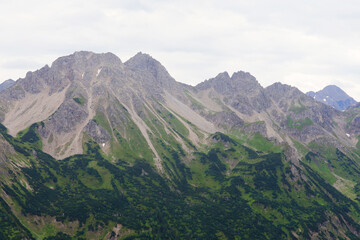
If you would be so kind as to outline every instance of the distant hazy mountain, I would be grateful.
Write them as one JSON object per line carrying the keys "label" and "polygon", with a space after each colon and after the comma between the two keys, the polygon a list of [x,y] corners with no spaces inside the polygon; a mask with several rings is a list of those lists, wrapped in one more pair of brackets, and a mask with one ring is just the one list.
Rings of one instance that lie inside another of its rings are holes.
{"label": "distant hazy mountain", "polygon": [[312,97],[316,100],[322,102],[335,108],[339,110],[345,110],[349,107],[354,105],[358,103],[340,88],[335,85],[330,85],[328,86],[327,86],[323,89],[317,92],[315,92],[311,91],[306,94]]}
{"label": "distant hazy mountain", "polygon": [[8,80],[7,80],[0,84],[0,92],[1,92],[14,85],[15,83],[15,81],[11,79],[10,79]]}

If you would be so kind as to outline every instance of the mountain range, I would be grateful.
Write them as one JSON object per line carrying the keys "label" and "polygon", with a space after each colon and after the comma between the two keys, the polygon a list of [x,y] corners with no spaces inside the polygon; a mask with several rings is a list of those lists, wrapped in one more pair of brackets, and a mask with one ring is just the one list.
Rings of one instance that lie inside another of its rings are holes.
{"label": "mountain range", "polygon": [[0,181],[2,189],[0,203],[0,238],[7,239],[360,239],[360,108],[356,106],[342,111],[322,103],[293,87],[278,82],[264,89],[250,73],[239,71],[230,75],[224,72],[195,86],[187,85],[176,81],[159,62],[147,54],[139,53],[124,63],[112,53],[99,54],[82,51],[56,59],[51,65],[32,72],[0,92],[0,151]]}

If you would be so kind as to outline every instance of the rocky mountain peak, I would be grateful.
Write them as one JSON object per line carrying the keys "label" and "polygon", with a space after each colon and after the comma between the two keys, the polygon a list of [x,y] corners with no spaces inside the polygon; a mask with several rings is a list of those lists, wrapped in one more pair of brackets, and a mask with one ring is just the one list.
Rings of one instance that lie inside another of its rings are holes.
{"label": "rocky mountain peak", "polygon": [[99,65],[114,66],[118,66],[122,65],[122,63],[120,59],[115,55],[111,53],[103,53],[99,54],[91,52],[85,51],[79,51],[67,56],[61,57],[54,61],[51,67],[56,69],[67,68],[79,69],[89,67],[95,67]]}
{"label": "rocky mountain peak", "polygon": [[149,72],[156,78],[161,77],[161,75],[169,75],[169,74],[163,65],[158,61],[149,55],[141,52],[139,52],[134,56],[124,63],[130,69],[136,71],[144,71]]}
{"label": "rocky mountain peak", "polygon": [[128,68],[135,69],[148,70],[153,69],[161,65],[160,63],[148,54],[140,52],[139,52],[124,63]]}
{"label": "rocky mountain peak", "polygon": [[238,72],[234,72],[232,76],[231,75],[231,80],[235,81],[239,81],[246,82],[251,84],[255,84],[259,86],[260,85],[254,76],[252,76],[249,72],[239,71]]}
{"label": "rocky mountain peak", "polygon": [[256,89],[259,90],[259,89],[263,89],[261,85],[258,82],[255,77],[250,74],[250,73],[242,71],[239,71],[232,74],[231,80],[237,85],[234,85],[240,88],[244,91],[252,91]]}
{"label": "rocky mountain peak", "polygon": [[198,90],[202,90],[207,89],[212,87],[218,92],[222,94],[228,94],[245,93],[243,92],[252,93],[257,93],[263,90],[262,86],[258,82],[254,76],[247,72],[239,71],[234,73],[233,72],[231,78],[227,72],[220,73],[214,78],[205,81],[197,85],[196,87]]}
{"label": "rocky mountain peak", "polygon": [[296,96],[300,96],[304,95],[302,92],[295,87],[293,87],[289,85],[280,83],[281,82],[277,82],[265,88],[265,91],[268,96],[277,101],[280,99],[285,97],[286,98],[290,96],[295,98]]}
{"label": "rocky mountain peak", "polygon": [[341,99],[346,99],[347,95],[348,96],[342,89],[335,85],[330,85],[326,86],[322,91],[325,93],[328,93],[334,95],[336,95],[339,99],[343,98]]}
{"label": "rocky mountain peak", "polygon": [[214,79],[215,80],[216,78],[216,81],[226,81],[230,80],[230,76],[229,76],[228,72],[224,71],[226,72],[219,73]]}
{"label": "rocky mountain peak", "polygon": [[171,89],[175,84],[176,86],[176,81],[172,78],[164,66],[158,61],[152,57],[148,54],[140,52],[125,62],[125,66],[130,70],[136,73],[137,75],[136,77],[138,81],[140,81],[147,86],[155,85],[159,87],[167,89]]}
{"label": "rocky mountain peak", "polygon": [[340,88],[338,86],[334,85],[331,85],[327,86],[323,89],[317,92],[311,91],[306,94],[312,97],[316,100],[320,102],[324,103],[335,108],[336,109],[341,110],[345,110],[351,106],[353,106],[358,103]]}
{"label": "rocky mountain peak", "polygon": [[205,81],[197,85],[195,88],[198,91],[202,91],[210,89],[214,90],[219,94],[224,95],[224,102],[240,112],[241,113],[247,115],[253,115],[254,111],[259,112],[269,107],[270,100],[265,96],[263,88],[251,74],[247,72],[240,71],[232,74],[231,78],[228,73],[224,72],[219,74],[214,78]]}

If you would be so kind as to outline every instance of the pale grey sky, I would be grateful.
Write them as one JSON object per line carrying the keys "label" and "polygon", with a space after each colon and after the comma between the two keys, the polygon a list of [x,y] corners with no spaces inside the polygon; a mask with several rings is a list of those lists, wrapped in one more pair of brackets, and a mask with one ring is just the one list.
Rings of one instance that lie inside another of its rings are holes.
{"label": "pale grey sky", "polygon": [[204,80],[215,76],[220,72],[227,71],[231,73],[240,70],[247,71],[254,75],[264,87],[278,81],[297,87],[302,91],[319,90],[330,84],[338,85],[356,99],[360,101],[360,2],[356,0],[319,0],[315,1],[261,0],[196,0],[154,0],[150,1],[140,0],[64,0],[60,1],[46,0],[14,0],[0,2],[0,81],[24,77],[27,71],[33,71],[51,63],[58,57],[82,50],[98,52],[113,52],[124,61],[140,51],[148,53],[161,62],[173,77],[178,81],[194,85]]}

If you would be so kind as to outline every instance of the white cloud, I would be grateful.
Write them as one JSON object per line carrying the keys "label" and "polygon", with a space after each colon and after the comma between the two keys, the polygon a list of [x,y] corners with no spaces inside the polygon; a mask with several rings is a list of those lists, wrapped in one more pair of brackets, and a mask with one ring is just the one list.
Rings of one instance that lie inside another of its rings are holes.
{"label": "white cloud", "polygon": [[278,81],[299,87],[302,91],[317,90],[329,84],[337,84],[360,101],[360,45],[360,32],[356,30],[360,23],[360,2],[352,0],[287,1],[283,0],[267,1],[263,0],[245,1],[223,0],[175,1],[153,0],[155,1],[133,0],[116,1],[112,0],[72,0],[54,1],[36,0],[32,1],[14,0],[0,3],[0,31],[3,35],[0,39],[0,80],[23,77],[27,71],[34,70],[52,62],[58,57],[79,50],[88,50],[98,52],[114,52],[124,61],[139,51],[146,52],[159,60],[178,81],[194,84],[216,75],[220,72],[244,70],[252,73],[262,85],[266,86]]}

